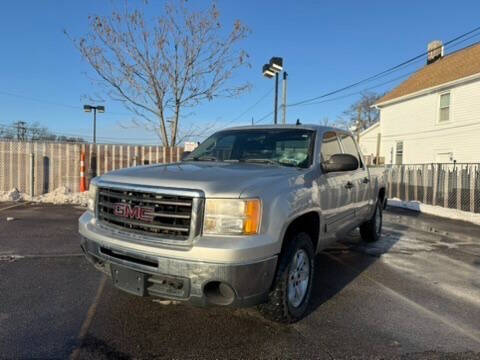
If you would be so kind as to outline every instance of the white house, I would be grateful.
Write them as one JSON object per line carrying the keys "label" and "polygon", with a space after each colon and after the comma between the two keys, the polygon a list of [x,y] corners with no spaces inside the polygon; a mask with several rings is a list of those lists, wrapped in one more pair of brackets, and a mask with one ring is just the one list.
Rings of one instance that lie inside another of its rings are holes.
{"label": "white house", "polygon": [[381,150],[379,146],[381,140],[381,136],[379,139],[380,129],[380,123],[378,122],[363,131],[359,135],[359,139],[360,139],[359,143],[362,153],[367,157],[374,159],[377,155],[377,151]]}
{"label": "white house", "polygon": [[468,47],[444,56],[442,42],[436,41],[429,44],[428,51],[427,65],[413,74],[409,78],[379,100],[375,105],[380,111],[380,125],[375,128],[365,130],[360,138],[360,143],[366,154],[375,153],[377,144],[372,143],[376,132],[380,131],[380,156],[385,158],[385,164],[446,163],[480,162],[480,44]]}

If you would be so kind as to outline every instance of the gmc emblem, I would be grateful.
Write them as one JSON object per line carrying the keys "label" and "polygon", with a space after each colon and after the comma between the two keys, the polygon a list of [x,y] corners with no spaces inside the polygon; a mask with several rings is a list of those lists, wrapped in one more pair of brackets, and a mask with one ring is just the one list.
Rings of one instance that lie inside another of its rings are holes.
{"label": "gmc emblem", "polygon": [[147,222],[152,222],[154,217],[153,212],[154,214],[154,207],[137,206],[139,205],[132,206],[127,203],[114,203],[114,215],[121,217],[139,220]]}

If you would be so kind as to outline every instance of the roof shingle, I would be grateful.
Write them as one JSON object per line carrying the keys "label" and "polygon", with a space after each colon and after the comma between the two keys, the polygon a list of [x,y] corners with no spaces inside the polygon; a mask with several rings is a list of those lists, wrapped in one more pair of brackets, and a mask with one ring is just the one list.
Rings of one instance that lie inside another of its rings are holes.
{"label": "roof shingle", "polygon": [[476,44],[445,56],[431,64],[426,66],[419,70],[399,85],[376,102],[378,104],[388,101],[429,88],[480,73],[480,44]]}

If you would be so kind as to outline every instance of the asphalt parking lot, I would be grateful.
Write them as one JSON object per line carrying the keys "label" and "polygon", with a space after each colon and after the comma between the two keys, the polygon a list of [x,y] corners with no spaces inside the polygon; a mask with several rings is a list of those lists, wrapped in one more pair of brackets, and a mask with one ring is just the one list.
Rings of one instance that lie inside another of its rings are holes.
{"label": "asphalt parking lot", "polygon": [[288,326],[271,323],[261,318],[254,309],[235,309],[215,307],[202,309],[181,304],[164,306],[150,298],[140,298],[117,291],[108,280],[89,265],[81,254],[76,222],[83,210],[77,207],[32,204],[16,205],[0,202],[0,358],[74,358],[78,359],[181,358],[387,358],[480,359],[480,226],[398,210],[390,210],[385,213],[383,238],[379,243],[367,246],[360,243],[358,234],[354,233],[336,246],[318,255],[313,301],[309,315],[298,323]]}

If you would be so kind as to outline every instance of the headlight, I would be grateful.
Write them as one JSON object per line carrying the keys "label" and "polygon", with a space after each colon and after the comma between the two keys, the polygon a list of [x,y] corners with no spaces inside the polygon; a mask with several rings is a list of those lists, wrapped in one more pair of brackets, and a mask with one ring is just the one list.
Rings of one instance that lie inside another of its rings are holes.
{"label": "headlight", "polygon": [[95,210],[97,194],[98,189],[96,185],[92,183],[90,183],[87,200],[87,209],[92,212],[95,212]]}
{"label": "headlight", "polygon": [[261,201],[258,199],[206,199],[203,234],[242,235],[253,235],[258,234],[259,230],[261,215]]}

